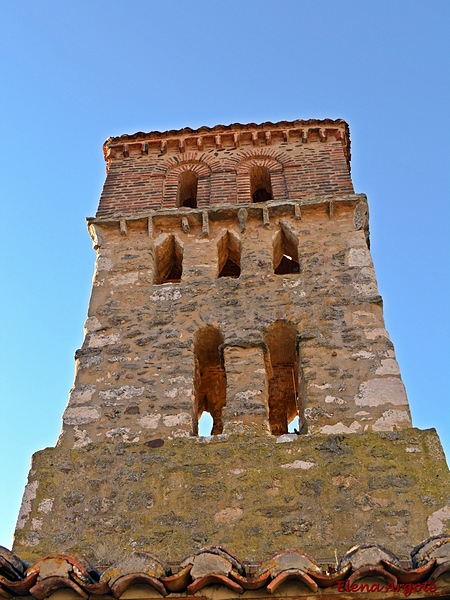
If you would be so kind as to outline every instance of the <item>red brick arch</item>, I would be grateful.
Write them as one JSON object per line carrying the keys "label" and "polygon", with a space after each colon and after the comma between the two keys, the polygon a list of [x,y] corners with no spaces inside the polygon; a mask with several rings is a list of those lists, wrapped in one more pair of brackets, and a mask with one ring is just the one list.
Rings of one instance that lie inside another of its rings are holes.
{"label": "red brick arch", "polygon": [[197,203],[198,207],[209,205],[210,189],[210,179],[211,169],[205,162],[192,160],[176,164],[167,170],[164,179],[163,208],[176,208],[179,177],[180,173],[187,171],[192,171],[198,176]]}
{"label": "red brick arch", "polygon": [[277,201],[284,201],[288,199],[287,191],[283,169],[283,164],[278,160],[272,156],[264,154],[255,154],[241,159],[236,168],[237,178],[237,183],[238,203],[247,203],[252,202],[251,193],[250,177],[249,175],[251,168],[257,166],[267,168],[270,173],[273,195],[273,199]]}

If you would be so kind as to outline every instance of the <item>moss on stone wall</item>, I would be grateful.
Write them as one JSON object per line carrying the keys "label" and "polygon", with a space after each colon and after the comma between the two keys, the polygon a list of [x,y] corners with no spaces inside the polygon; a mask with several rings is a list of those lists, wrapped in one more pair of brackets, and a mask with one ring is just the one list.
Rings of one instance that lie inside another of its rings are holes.
{"label": "moss on stone wall", "polygon": [[49,552],[79,551],[99,564],[109,564],[131,550],[148,550],[167,560],[179,560],[208,544],[221,544],[243,559],[261,559],[281,548],[300,548],[317,557],[329,558],[346,551],[352,544],[373,541],[385,545],[401,556],[416,543],[430,535],[429,517],[450,501],[450,478],[439,440],[434,430],[407,429],[400,432],[276,437],[218,436],[211,438],[188,438],[132,444],[102,443],[75,450],[60,447],[43,450],[35,455],[16,534],[14,549],[23,559],[34,560]]}

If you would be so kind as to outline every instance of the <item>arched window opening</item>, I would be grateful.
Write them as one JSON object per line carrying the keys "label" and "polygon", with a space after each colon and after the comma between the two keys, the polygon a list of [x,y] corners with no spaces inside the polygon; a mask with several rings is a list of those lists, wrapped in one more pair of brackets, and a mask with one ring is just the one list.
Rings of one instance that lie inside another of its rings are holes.
{"label": "arched window opening", "polygon": [[250,181],[251,195],[253,203],[265,202],[273,199],[273,195],[271,181],[270,172],[268,168],[261,166],[255,166],[250,169]]}
{"label": "arched window opening", "polygon": [[269,379],[269,422],[272,435],[279,436],[295,429],[300,432],[301,424],[301,417],[300,376],[299,358],[296,348],[296,331],[295,327],[283,321],[277,321],[268,329],[265,339],[269,352],[272,369],[272,373]]}
{"label": "arched window opening", "polygon": [[177,207],[197,208],[197,195],[198,179],[197,174],[193,171],[188,170],[180,173],[178,183]]}
{"label": "arched window opening", "polygon": [[222,277],[239,278],[241,271],[240,263],[241,255],[240,240],[233,234],[228,232],[219,240],[218,247],[218,278]]}
{"label": "arched window opening", "polygon": [[[208,412],[212,418],[212,424],[211,431],[207,435],[217,435],[223,432],[222,410],[226,403],[226,377],[225,370],[221,364],[219,348],[223,341],[223,336],[217,328],[210,326],[201,330],[196,334],[194,342],[195,364],[196,368],[195,381],[195,406],[194,411],[196,424],[194,434],[205,435],[200,429],[201,416]],[[203,421],[201,424],[203,432]]]}
{"label": "arched window opening", "polygon": [[275,238],[273,259],[274,273],[280,275],[300,273],[300,269],[298,259],[298,243],[294,235],[290,234],[287,235],[285,231],[281,229]]}
{"label": "arched window opening", "polygon": [[180,281],[182,276],[182,270],[183,252],[182,247],[178,240],[173,235],[169,235],[162,243],[157,246],[156,251],[156,283],[160,284],[165,283],[175,283]]}

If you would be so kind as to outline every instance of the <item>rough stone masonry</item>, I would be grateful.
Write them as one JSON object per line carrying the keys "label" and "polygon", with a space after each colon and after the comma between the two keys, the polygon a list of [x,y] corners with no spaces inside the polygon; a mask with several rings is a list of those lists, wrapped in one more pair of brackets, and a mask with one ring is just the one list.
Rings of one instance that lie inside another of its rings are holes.
{"label": "rough stone masonry", "polygon": [[[180,559],[206,544],[222,544],[249,560],[284,547],[298,547],[326,557],[372,537],[401,554],[403,548],[444,530],[450,516],[449,475],[436,432],[413,429],[406,395],[393,347],[386,330],[369,245],[367,197],[354,193],[350,175],[350,140],[345,121],[314,120],[140,133],[107,139],[104,148],[108,172],[96,217],[87,220],[97,257],[83,347],[76,352],[76,373],[57,446],[35,455],[17,526],[14,550],[27,559],[70,548],[100,560],[104,547],[150,550],[168,559]],[[198,437],[198,422],[205,411],[213,417],[212,437]]]}

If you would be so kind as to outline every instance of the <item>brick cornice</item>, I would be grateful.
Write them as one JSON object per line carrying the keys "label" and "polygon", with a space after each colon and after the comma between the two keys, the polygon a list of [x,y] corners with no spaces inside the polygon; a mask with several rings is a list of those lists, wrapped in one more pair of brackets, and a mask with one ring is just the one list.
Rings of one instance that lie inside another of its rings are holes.
{"label": "brick cornice", "polygon": [[160,154],[165,154],[168,150],[169,144],[176,144],[177,150],[181,153],[186,152],[186,146],[195,144],[199,151],[208,145],[214,145],[217,149],[221,148],[225,140],[234,147],[247,146],[256,146],[263,147],[271,145],[274,136],[281,137],[288,144],[292,137],[307,144],[311,132],[315,132],[320,142],[325,142],[329,139],[340,140],[343,146],[347,160],[350,160],[350,137],[348,124],[342,119],[325,119],[321,120],[310,119],[307,120],[281,121],[277,123],[267,122],[260,124],[253,123],[243,124],[217,125],[213,127],[204,126],[197,129],[192,129],[188,127],[178,130],[171,130],[164,132],[155,131],[146,133],[140,132],[107,138],[103,146],[104,156],[107,163],[115,159],[127,158],[132,154],[139,154],[144,155],[156,151]]}

